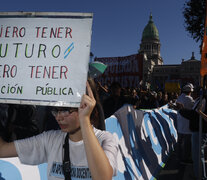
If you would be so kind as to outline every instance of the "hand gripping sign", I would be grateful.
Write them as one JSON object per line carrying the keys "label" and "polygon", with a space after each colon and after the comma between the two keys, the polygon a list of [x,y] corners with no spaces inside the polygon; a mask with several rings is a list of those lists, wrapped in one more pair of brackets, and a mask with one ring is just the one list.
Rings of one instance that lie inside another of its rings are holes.
{"label": "hand gripping sign", "polygon": [[52,13],[41,12],[37,13],[33,12],[1,12],[0,15],[0,103],[7,103],[28,104],[61,106],[79,106],[82,94],[85,92],[85,86],[87,78],[91,39],[92,27],[92,21],[93,15],[90,13]]}

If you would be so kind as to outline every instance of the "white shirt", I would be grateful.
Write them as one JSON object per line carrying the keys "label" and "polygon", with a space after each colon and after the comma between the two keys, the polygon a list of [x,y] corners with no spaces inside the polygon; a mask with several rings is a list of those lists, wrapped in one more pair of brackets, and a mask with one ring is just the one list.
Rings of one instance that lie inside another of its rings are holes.
{"label": "white shirt", "polygon": [[[185,118],[181,115],[180,114],[179,112],[177,115],[177,129],[178,133],[185,134],[191,134],[192,132],[189,128],[189,120]],[[188,109],[192,109],[194,105],[194,101],[195,102],[191,96],[187,95],[184,93],[182,93],[178,98],[176,102],[182,103],[184,106],[184,108]]]}
{"label": "white shirt", "polygon": [[[22,164],[37,165],[43,163],[48,163],[47,175],[49,180],[53,180],[64,179],[64,176],[62,168],[63,154],[64,156],[63,150],[63,146],[66,134],[59,130],[51,130],[30,138],[15,141],[15,146],[20,160]],[[71,167],[71,176],[72,180],[85,179],[83,180],[91,179],[90,173],[86,157],[84,145],[83,141],[73,142],[69,140],[70,153]],[[94,132],[105,153],[108,158],[113,170],[114,177],[117,173],[117,163],[118,145],[113,135],[106,131],[102,131],[94,128]]]}

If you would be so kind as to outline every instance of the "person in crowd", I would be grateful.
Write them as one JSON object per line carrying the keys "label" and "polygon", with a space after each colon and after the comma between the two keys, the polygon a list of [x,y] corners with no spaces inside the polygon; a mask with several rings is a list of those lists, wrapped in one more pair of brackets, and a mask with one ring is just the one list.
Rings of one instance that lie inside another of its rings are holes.
{"label": "person in crowd", "polygon": [[[191,155],[191,136],[192,132],[189,127],[189,120],[184,117],[178,112],[177,117],[177,123],[178,141],[178,148],[179,158],[181,162],[186,163],[192,162]],[[193,93],[193,88],[194,88],[192,84],[187,84],[182,88],[182,92],[181,94],[178,98],[176,102],[182,104],[184,108],[188,109],[192,109],[192,108],[194,104],[194,100],[191,96],[192,91]]]}
{"label": "person in crowd", "polygon": [[[168,101],[174,102],[174,98],[175,94],[174,92],[168,92]],[[178,97],[177,96],[177,98],[178,98]]]}
{"label": "person in crowd", "polygon": [[[57,107],[52,110],[52,113],[62,130],[53,130],[44,132],[36,136],[31,137],[27,139],[18,140],[8,143],[4,141],[0,137],[0,157],[14,157],[18,156],[21,162],[25,164],[35,165],[47,162],[48,166],[47,174],[49,180],[56,180],[65,177],[66,180],[71,179],[88,179],[99,180],[103,179],[105,180],[110,179],[117,174],[117,163],[118,145],[113,135],[106,131],[102,131],[96,128],[99,124],[99,120],[100,116],[98,108],[99,100],[94,82],[89,78],[86,87],[86,94],[83,94],[79,108],[69,107]],[[84,171],[81,175],[77,172],[81,172]]]}
{"label": "person in crowd", "polygon": [[[175,92],[172,100],[173,103],[176,102],[177,99],[179,96],[178,92]],[[192,96],[192,97],[194,97]],[[193,98],[193,99],[195,99]]]}
{"label": "person in crowd", "polygon": [[163,94],[163,92],[162,91],[158,91],[157,96],[157,100],[159,104],[159,107],[161,107],[161,102]]}
{"label": "person in crowd", "polygon": [[159,102],[160,107],[165,105],[168,104],[169,101],[167,92],[166,92],[164,93],[163,94],[161,100]]}
{"label": "person in crowd", "polygon": [[109,90],[110,96],[106,99],[105,100],[103,103],[103,107],[105,118],[107,118],[114,114],[115,112],[125,104],[125,100],[123,96],[121,94],[122,87],[121,87],[120,83],[116,82],[113,82],[109,88]]}
{"label": "person in crowd", "polygon": [[131,94],[130,95],[132,99],[132,104],[135,109],[137,109],[139,106],[139,97],[136,89],[134,87],[131,91]]}
{"label": "person in crowd", "polygon": [[29,105],[9,104],[1,104],[0,109],[0,127],[1,135],[5,141],[9,142],[17,139],[21,139],[39,134],[39,128],[35,117],[36,111],[36,107],[33,105]]}
{"label": "person in crowd", "polygon": [[139,109],[149,109],[150,108],[149,105],[149,95],[147,91],[142,91],[140,94],[140,98]]}
{"label": "person in crowd", "polygon": [[103,103],[105,100],[106,99],[109,97],[109,92],[108,87],[105,83],[105,85],[102,85],[99,81],[95,81],[97,85],[97,89],[100,99],[101,104],[103,104]]}
{"label": "person in crowd", "polygon": [[157,98],[157,93],[154,91],[152,91],[149,96],[149,109],[159,108],[157,107],[161,106],[159,104],[159,102]]}
{"label": "person in crowd", "polygon": [[128,104],[132,106],[133,106],[134,109],[137,109],[139,106],[139,98],[137,94],[136,89],[134,88],[130,89],[132,88],[122,88],[121,93],[121,98],[122,96],[124,100],[124,104]]}

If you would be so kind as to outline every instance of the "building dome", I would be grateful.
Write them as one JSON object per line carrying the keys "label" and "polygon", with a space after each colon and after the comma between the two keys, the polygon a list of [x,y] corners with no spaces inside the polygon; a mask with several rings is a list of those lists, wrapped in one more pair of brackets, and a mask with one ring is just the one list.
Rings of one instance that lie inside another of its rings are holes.
{"label": "building dome", "polygon": [[154,23],[152,19],[152,14],[150,14],[150,18],[148,23],[144,29],[142,35],[142,40],[146,40],[150,39],[151,40],[156,39],[154,40],[159,40],[159,35],[158,30]]}

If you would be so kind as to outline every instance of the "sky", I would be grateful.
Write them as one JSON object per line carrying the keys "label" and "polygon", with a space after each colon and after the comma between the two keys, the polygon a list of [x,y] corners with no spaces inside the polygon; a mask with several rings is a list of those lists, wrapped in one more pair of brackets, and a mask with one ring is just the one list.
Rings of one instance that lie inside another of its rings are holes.
{"label": "sky", "polygon": [[111,57],[126,56],[135,54],[139,51],[143,31],[149,20],[150,13],[152,13],[154,23],[158,29],[161,46],[161,55],[165,65],[170,64],[181,64],[182,59],[187,60],[191,58],[193,51],[196,59],[200,60],[200,55],[199,44],[195,40],[191,38],[189,33],[185,30],[184,23],[184,18],[182,13],[184,4],[186,0],[110,0],[106,0],[102,1],[98,0],[36,0],[32,1],[28,0],[2,0],[0,8],[1,12],[15,11],[50,12],[76,12],[93,13],[93,20],[91,42],[91,51],[94,55],[94,57]]}

